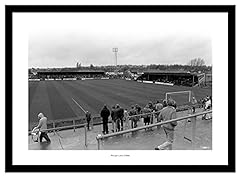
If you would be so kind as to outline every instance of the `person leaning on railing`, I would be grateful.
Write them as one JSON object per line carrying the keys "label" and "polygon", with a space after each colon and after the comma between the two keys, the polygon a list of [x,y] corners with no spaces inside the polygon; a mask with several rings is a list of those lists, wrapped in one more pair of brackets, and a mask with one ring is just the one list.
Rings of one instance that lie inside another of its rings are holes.
{"label": "person leaning on railing", "polygon": [[152,115],[148,114],[152,112],[153,111],[149,108],[149,104],[148,104],[143,108],[142,113],[142,114],[146,114],[142,116],[144,124],[145,124],[145,126],[150,124],[150,120]]}
{"label": "person leaning on railing", "polygon": [[[168,147],[172,146],[174,139],[174,130],[177,125],[177,122],[175,121],[170,123],[164,124],[162,126],[164,131],[166,135],[166,142],[156,147],[155,150],[162,150],[167,148]],[[175,105],[176,107],[176,102],[172,99],[168,99],[167,102],[167,107],[163,108],[159,115],[159,121],[168,121],[176,118],[176,110]]]}
{"label": "person leaning on railing", "polygon": [[131,128],[136,128],[137,127],[137,123],[138,119],[137,121],[137,116],[134,115],[137,115],[137,112],[134,105],[132,105],[130,111],[129,112],[129,116],[135,116],[130,118],[131,122]]}
{"label": "person leaning on railing", "polygon": [[48,137],[46,129],[47,129],[47,119],[46,115],[45,117],[43,113],[39,113],[38,116],[39,122],[37,126],[33,128],[32,132],[33,132],[38,129],[39,129],[40,133],[40,137],[38,138],[40,138],[40,142],[42,142],[42,138],[45,138],[47,142],[51,142],[50,138]]}
{"label": "person leaning on railing", "polygon": [[[152,102],[153,101],[149,101],[148,106],[150,110],[150,112],[153,112],[155,108]],[[153,124],[153,114],[149,116],[150,118],[150,124]]]}

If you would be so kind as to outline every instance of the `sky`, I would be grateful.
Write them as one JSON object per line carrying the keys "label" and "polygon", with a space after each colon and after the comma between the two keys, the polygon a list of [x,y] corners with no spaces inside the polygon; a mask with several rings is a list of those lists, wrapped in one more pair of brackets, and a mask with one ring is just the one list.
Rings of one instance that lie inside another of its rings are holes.
{"label": "sky", "polygon": [[156,64],[186,64],[192,59],[202,57],[207,65],[212,65],[212,35],[211,26],[214,25],[211,14],[203,13],[205,14],[193,13],[190,15],[186,13],[33,13],[28,16],[28,64],[29,68],[34,67],[46,68],[59,67],[74,67],[78,61],[83,66],[88,66],[92,63],[94,66],[107,65],[115,65],[115,56],[111,48],[118,47],[117,59],[117,63],[122,65],[127,64],[141,65]]}

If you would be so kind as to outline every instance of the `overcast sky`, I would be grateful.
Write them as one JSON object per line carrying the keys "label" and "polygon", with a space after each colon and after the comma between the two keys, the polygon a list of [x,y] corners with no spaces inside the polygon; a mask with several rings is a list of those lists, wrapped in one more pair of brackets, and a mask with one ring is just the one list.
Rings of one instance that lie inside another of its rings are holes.
{"label": "overcast sky", "polygon": [[92,65],[113,65],[115,62],[115,57],[112,51],[112,47],[118,47],[118,64],[187,64],[192,58],[200,57],[204,59],[207,65],[211,65],[212,61],[211,30],[212,20],[210,15],[205,13],[200,14],[174,13],[81,13],[34,13],[29,16],[29,67],[74,67],[78,61],[84,66]]}

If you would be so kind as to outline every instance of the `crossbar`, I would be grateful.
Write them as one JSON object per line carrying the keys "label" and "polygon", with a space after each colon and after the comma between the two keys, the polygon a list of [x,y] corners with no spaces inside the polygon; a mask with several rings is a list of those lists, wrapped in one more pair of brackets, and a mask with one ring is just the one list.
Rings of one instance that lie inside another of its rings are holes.
{"label": "crossbar", "polygon": [[167,96],[167,95],[172,94],[186,93],[189,93],[189,97],[188,95],[189,99],[189,103],[191,100],[191,91],[179,91],[175,92],[167,92],[165,96],[166,101],[168,99]]}

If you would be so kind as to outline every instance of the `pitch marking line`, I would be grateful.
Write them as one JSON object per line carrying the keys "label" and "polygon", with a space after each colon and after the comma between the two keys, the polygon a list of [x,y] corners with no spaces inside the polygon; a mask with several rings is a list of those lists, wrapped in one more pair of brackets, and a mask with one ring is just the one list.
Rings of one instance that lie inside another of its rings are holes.
{"label": "pitch marking line", "polygon": [[75,101],[72,97],[72,99],[75,103],[75,105],[76,103],[78,107],[80,107],[83,112],[86,113],[86,111],[82,108],[83,107],[79,105],[77,101]]}

